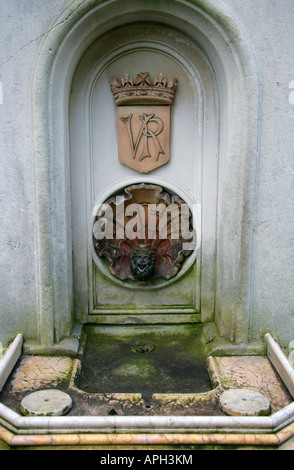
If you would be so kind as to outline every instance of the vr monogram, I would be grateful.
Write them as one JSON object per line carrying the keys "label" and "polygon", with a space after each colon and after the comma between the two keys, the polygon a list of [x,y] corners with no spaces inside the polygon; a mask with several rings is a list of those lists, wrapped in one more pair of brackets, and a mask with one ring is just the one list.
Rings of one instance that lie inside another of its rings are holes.
{"label": "vr monogram", "polygon": [[[162,132],[163,128],[163,122],[161,118],[157,117],[153,114],[146,115],[145,113],[139,116],[142,122],[139,132],[135,141],[134,140],[132,129],[132,122],[133,112],[129,116],[120,118],[125,123],[127,131],[130,141],[132,153],[132,158],[136,158],[137,149],[143,136],[144,136],[144,140],[143,149],[141,155],[139,159],[142,160],[147,157],[152,157],[149,150],[148,139],[150,136],[153,140],[155,155],[156,160],[158,160],[160,154],[165,154],[159,141],[157,136]],[[154,122],[158,124],[157,129],[152,130],[152,128],[148,126]]]}

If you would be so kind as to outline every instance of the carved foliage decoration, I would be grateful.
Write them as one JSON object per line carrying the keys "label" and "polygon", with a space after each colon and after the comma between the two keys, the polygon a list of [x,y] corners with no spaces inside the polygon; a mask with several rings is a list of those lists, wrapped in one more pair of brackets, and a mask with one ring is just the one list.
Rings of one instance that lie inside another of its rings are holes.
{"label": "carved foliage decoration", "polygon": [[126,187],[122,193],[108,199],[99,210],[95,220],[93,231],[93,243],[96,254],[107,261],[111,274],[121,280],[132,279],[140,282],[144,282],[160,278],[169,279],[175,276],[181,268],[184,259],[192,253],[195,241],[195,232],[192,226],[191,212],[187,205],[178,195],[171,195],[160,186],[142,183]]}

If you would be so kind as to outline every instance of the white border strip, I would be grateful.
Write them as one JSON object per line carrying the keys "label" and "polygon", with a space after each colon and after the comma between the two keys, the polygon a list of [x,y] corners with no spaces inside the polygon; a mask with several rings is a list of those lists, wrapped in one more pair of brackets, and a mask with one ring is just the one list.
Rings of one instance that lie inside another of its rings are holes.
{"label": "white border strip", "polygon": [[294,369],[283,352],[278,344],[277,344],[269,333],[265,334],[265,339],[267,347],[267,353],[270,360],[280,376],[282,380],[286,386],[293,399],[294,397]]}
{"label": "white border strip", "polygon": [[13,342],[11,343],[1,359],[0,364],[0,393],[3,388],[7,380],[21,354],[23,341],[23,334],[18,334],[15,338]]}

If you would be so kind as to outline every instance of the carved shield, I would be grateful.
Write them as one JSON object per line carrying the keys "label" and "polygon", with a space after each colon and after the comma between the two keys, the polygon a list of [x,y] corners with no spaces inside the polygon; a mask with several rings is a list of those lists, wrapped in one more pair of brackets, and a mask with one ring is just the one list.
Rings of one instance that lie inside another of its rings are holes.
{"label": "carved shield", "polygon": [[147,173],[167,163],[170,157],[170,106],[163,106],[150,105],[148,106],[118,106],[118,156],[121,163],[142,173]]}

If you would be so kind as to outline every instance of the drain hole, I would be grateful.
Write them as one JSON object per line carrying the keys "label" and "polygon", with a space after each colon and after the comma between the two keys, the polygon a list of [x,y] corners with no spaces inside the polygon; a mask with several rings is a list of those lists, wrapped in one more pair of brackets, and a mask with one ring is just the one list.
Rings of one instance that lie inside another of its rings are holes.
{"label": "drain hole", "polygon": [[117,415],[118,414],[115,409],[111,409],[108,413],[108,415]]}
{"label": "drain hole", "polygon": [[152,352],[156,348],[154,344],[150,343],[146,343],[146,344],[137,345],[133,347],[132,348],[133,351],[139,353],[144,354]]}

